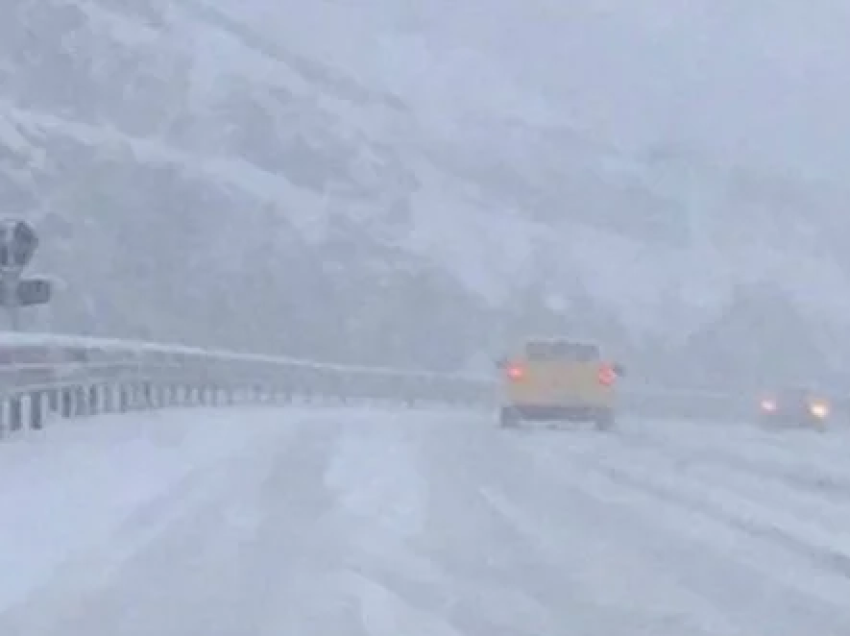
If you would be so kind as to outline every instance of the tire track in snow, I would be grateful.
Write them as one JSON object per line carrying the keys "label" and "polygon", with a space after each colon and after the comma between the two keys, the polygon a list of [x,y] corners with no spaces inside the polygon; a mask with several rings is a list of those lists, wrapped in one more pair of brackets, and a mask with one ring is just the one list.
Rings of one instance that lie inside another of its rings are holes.
{"label": "tire track in snow", "polygon": [[[596,454],[585,458],[570,447],[576,440],[553,444],[548,440],[539,447],[532,443],[525,448],[548,480],[564,489],[564,499],[574,503],[567,510],[555,508],[549,516],[549,524],[561,517],[564,524],[570,523],[570,515],[581,514],[583,518],[597,524],[600,534],[617,537],[641,555],[650,568],[653,564],[678,580],[681,587],[703,597],[745,630],[733,632],[719,628],[716,633],[741,633],[747,636],[796,636],[814,631],[825,636],[844,636],[850,632],[850,616],[845,602],[850,595],[850,582],[839,573],[824,571],[798,552],[789,552],[784,545],[766,541],[762,537],[744,532],[726,519],[695,508],[689,500],[684,507],[679,500],[646,488],[629,476],[624,479],[611,478],[609,472],[596,469],[594,462],[612,457],[611,445],[594,446]],[[575,504],[584,496],[588,505],[579,507]],[[539,454],[541,448],[552,454]]]}
{"label": "tire track in snow", "polygon": [[645,435],[645,430],[637,435],[626,435],[619,438],[633,453],[632,459],[640,458],[640,465],[663,465],[669,473],[688,477],[695,483],[699,482],[707,488],[717,491],[724,489],[730,491],[736,497],[743,497],[760,504],[772,502],[781,509],[787,510],[827,529],[850,527],[850,501],[831,496],[829,492],[817,491],[800,486],[794,481],[790,481],[794,487],[788,487],[788,474],[777,474],[761,470],[759,466],[747,463],[744,458],[727,455],[722,448],[703,449],[696,442],[675,438]]}
{"label": "tire track in snow", "polygon": [[[694,480],[672,465],[661,462],[646,462],[640,451],[630,448],[631,439],[625,438],[625,444],[616,445],[617,461],[611,459],[611,446],[579,450],[568,445],[558,445],[558,450],[568,453],[571,463],[602,474],[623,487],[640,491],[689,511],[702,514],[754,537],[771,541],[805,556],[818,565],[850,579],[850,535],[838,529],[825,529],[775,507],[769,508],[744,498],[741,494],[717,484],[711,485]],[[615,445],[622,440],[611,438]]]}
{"label": "tire track in snow", "polygon": [[[782,446],[773,436],[736,438],[732,436],[722,444],[696,436],[694,442],[682,432],[675,435],[665,435],[653,429],[651,423],[641,430],[624,430],[621,436],[632,444],[666,450],[678,457],[685,453],[682,463],[713,463],[778,481],[792,487],[807,491],[813,495],[829,498],[831,504],[837,497],[850,502],[850,472],[847,468],[846,458],[850,455],[850,446],[846,449],[848,453],[837,457],[830,457],[826,463],[816,461],[822,452],[814,456],[809,454],[813,449],[789,448],[788,444],[798,441],[784,438]],[[732,447],[735,442],[744,442]]]}

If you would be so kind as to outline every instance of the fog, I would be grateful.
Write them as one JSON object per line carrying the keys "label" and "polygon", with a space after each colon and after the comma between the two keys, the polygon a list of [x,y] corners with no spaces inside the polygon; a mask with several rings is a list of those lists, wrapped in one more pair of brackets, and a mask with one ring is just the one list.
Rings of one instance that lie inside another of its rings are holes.
{"label": "fog", "polygon": [[840,2],[532,2],[354,2],[102,0],[74,4],[52,0],[9,0],[0,34],[0,201],[3,213],[28,217],[40,230],[43,244],[33,268],[62,277],[65,289],[50,307],[25,316],[28,328],[193,343],[367,364],[479,370],[515,336],[533,332],[579,333],[600,340],[630,364],[640,381],[695,386],[803,379],[841,386],[850,309],[847,170],[850,93],[841,81],[850,52],[847,38],[850,9]]}
{"label": "fog", "polygon": [[[850,143],[850,3],[772,0],[4,0],[0,34],[0,217],[27,219],[42,239],[26,276],[46,275],[57,284],[52,303],[20,310],[26,337],[0,326],[0,597],[0,634],[28,636],[270,635],[469,636],[633,636],[850,635],[849,365],[850,350]],[[31,304],[49,287],[39,278],[18,286],[12,225],[0,225],[0,293]],[[143,346],[113,337],[202,347]]]}

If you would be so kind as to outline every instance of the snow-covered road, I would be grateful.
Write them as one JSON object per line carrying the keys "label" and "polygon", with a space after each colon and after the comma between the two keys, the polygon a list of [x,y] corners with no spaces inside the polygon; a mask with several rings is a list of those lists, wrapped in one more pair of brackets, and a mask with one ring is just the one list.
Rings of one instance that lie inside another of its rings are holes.
{"label": "snow-covered road", "polygon": [[619,433],[601,434],[589,430],[510,432],[494,429],[491,418],[460,413],[348,410],[256,410],[186,412],[82,421],[0,446],[0,634],[15,636],[689,636],[848,636],[850,630],[850,437],[846,432],[769,434],[747,427],[627,422]]}

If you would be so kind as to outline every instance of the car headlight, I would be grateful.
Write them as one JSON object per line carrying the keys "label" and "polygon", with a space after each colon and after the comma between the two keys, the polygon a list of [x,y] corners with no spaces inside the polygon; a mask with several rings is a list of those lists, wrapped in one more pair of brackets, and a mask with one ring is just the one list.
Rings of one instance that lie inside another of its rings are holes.
{"label": "car headlight", "polygon": [[812,414],[816,417],[821,418],[825,418],[829,414],[829,410],[826,404],[820,403],[815,403],[810,406],[810,410]]}
{"label": "car headlight", "polygon": [[761,408],[763,411],[772,412],[776,410],[776,404],[773,400],[767,399],[761,400]]}

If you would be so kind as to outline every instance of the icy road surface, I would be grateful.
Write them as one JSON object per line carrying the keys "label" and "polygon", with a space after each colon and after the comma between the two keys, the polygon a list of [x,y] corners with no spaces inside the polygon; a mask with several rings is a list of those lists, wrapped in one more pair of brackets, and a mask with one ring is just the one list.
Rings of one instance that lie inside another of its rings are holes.
{"label": "icy road surface", "polygon": [[0,444],[0,634],[12,636],[729,636],[847,636],[850,632],[850,445],[846,432],[765,434],[752,428],[632,422],[610,435],[587,430],[511,432],[495,430],[489,417],[461,413],[347,410],[292,411],[261,409],[130,416],[57,424],[49,432]]}

